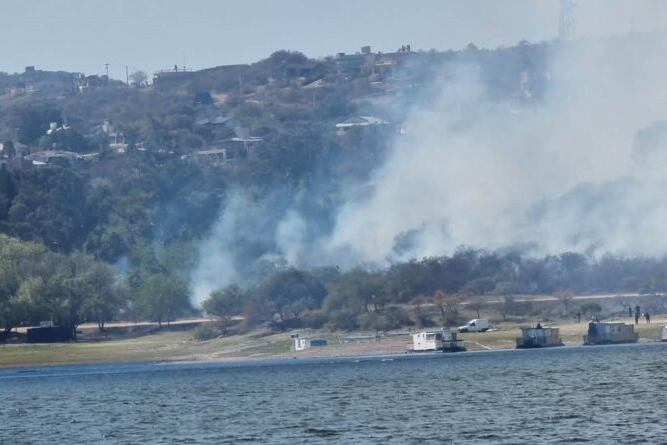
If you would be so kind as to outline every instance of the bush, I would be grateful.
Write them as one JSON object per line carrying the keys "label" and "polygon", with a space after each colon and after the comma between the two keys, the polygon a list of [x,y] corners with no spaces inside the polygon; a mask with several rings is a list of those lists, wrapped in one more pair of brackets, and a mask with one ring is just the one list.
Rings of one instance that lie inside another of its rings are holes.
{"label": "bush", "polygon": [[434,319],[429,315],[424,313],[420,313],[416,315],[416,324],[420,327],[426,328],[429,327],[433,327],[437,325],[437,324]]}
{"label": "bush", "polygon": [[359,326],[357,322],[358,314],[352,311],[346,310],[336,310],[332,312],[329,316],[329,322],[332,327],[336,329],[347,330],[353,330],[358,328]]}
{"label": "bush", "polygon": [[400,308],[389,308],[381,312],[374,312],[363,314],[358,317],[358,322],[361,328],[365,330],[386,331],[399,328],[413,324],[407,312]]}
{"label": "bush", "polygon": [[579,306],[579,311],[585,315],[591,315],[598,314],[602,312],[602,308],[598,303],[590,302],[586,302],[588,303],[584,303]]}
{"label": "bush", "polygon": [[388,320],[389,324],[393,326],[389,329],[394,329],[407,326],[410,326],[414,324],[411,319],[407,311],[399,307],[393,307],[385,309],[384,313]]}
{"label": "bush", "polygon": [[197,341],[204,341],[213,339],[217,338],[221,335],[221,331],[217,328],[210,324],[202,324],[195,329],[193,333],[193,338]]}
{"label": "bush", "polygon": [[303,327],[314,329],[320,329],[329,321],[329,317],[325,313],[321,311],[313,311],[304,313],[301,319]]}

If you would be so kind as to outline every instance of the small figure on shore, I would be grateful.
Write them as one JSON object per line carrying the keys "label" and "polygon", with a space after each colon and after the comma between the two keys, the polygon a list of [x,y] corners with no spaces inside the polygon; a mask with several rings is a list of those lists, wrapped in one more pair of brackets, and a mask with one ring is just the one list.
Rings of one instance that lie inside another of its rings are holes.
{"label": "small figure on shore", "polygon": [[633,315],[633,313],[632,306],[629,306],[628,309],[628,315],[631,319]]}
{"label": "small figure on shore", "polygon": [[644,316],[647,324],[650,324],[650,315],[647,311],[646,313],[645,311]]}
{"label": "small figure on shore", "polygon": [[540,322],[538,322],[536,326],[536,329],[542,329],[542,326]]}
{"label": "small figure on shore", "polygon": [[637,305],[635,307],[635,315],[634,313],[635,319],[635,325],[638,325],[640,314],[640,307],[641,306]]}
{"label": "small figure on shore", "polygon": [[576,316],[577,320],[578,325],[581,321],[581,316],[582,316],[581,312],[577,312]]}

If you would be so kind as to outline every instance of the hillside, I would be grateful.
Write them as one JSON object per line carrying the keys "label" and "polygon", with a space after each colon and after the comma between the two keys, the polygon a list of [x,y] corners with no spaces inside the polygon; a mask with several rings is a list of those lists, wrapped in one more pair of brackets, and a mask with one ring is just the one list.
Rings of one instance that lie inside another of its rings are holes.
{"label": "hillside", "polygon": [[[130,85],[103,76],[41,71],[30,66],[21,74],[0,74],[0,140],[2,144],[0,179],[0,231],[7,254],[0,269],[13,280],[0,294],[0,326],[7,328],[51,318],[74,329],[83,321],[105,322],[120,317],[165,321],[196,311],[214,290],[219,299],[209,300],[208,312],[223,317],[244,312],[248,323],[297,327],[305,316],[314,328],[329,323],[344,328],[380,329],[415,322],[427,325],[434,320],[409,320],[405,313],[384,307],[421,298],[439,298],[443,321],[455,322],[457,294],[491,294],[506,297],[518,292],[666,291],[662,261],[607,256],[602,258],[570,253],[525,259],[518,250],[490,252],[467,247],[447,255],[406,262],[411,246],[418,242],[422,229],[400,232],[392,241],[393,255],[382,265],[364,263],[339,252],[325,258],[315,247],[341,223],[341,207],[353,196],[373,187],[396,143],[421,131],[415,108],[424,113],[442,106],[436,101],[442,90],[453,89],[468,81],[475,82],[476,106],[464,111],[451,107],[456,118],[448,125],[454,134],[463,134],[487,113],[512,117],[514,126],[554,94],[552,82],[560,75],[549,62],[563,43],[521,44],[514,47],[483,51],[471,45],[461,51],[415,51],[407,45],[391,53],[376,53],[366,46],[356,53],[311,60],[299,52],[278,51],[257,63],[188,71],[178,67],[155,74],[151,82],[144,73],[133,73]],[[76,298],[61,293],[74,283],[78,286]],[[527,311],[510,302],[511,312]],[[103,288],[106,296],[91,300]]]}

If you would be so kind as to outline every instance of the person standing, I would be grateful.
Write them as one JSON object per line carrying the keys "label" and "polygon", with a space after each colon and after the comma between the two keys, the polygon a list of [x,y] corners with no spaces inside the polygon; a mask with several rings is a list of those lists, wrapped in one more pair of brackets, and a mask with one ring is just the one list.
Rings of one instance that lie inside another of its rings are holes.
{"label": "person standing", "polygon": [[635,319],[635,325],[638,325],[640,314],[640,307],[641,306],[637,305],[635,307],[635,315],[634,313]]}
{"label": "person standing", "polygon": [[630,305],[629,304],[628,311],[629,317],[632,318],[633,314],[632,306]]}
{"label": "person standing", "polygon": [[644,316],[647,324],[650,324],[650,316],[649,312],[645,312]]}

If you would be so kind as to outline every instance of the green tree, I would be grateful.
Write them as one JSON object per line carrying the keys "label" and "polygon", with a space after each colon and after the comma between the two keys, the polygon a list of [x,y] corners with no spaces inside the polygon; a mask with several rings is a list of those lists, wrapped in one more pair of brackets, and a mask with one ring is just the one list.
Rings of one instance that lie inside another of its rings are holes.
{"label": "green tree", "polygon": [[209,314],[219,317],[224,321],[229,319],[232,316],[241,313],[245,304],[249,296],[236,285],[232,285],[213,292],[203,303],[203,309]]}
{"label": "green tree", "polygon": [[259,288],[258,295],[260,298],[270,302],[275,306],[277,314],[281,321],[285,321],[292,318],[298,319],[304,311],[309,310],[318,309],[327,293],[326,289],[319,280],[307,273],[296,269],[291,269],[284,272],[280,272],[274,275]]}
{"label": "green tree", "polygon": [[7,332],[28,319],[31,310],[25,299],[20,298],[20,289],[24,283],[34,272],[40,257],[44,252],[44,248],[36,244],[17,240],[0,234],[0,327]]}
{"label": "green tree", "polygon": [[360,269],[356,269],[342,275],[335,284],[331,285],[329,292],[323,304],[325,311],[330,312],[343,310],[344,312],[350,311],[358,314],[380,309],[386,301],[384,297],[385,292],[384,287],[384,281],[381,274]]}
{"label": "green tree", "polygon": [[83,305],[82,310],[88,320],[93,320],[97,323],[99,330],[104,330],[105,324],[114,318],[127,301],[127,297],[125,289],[120,282],[113,267],[101,262],[95,261],[86,271],[83,279],[90,292]]}
{"label": "green tree", "polygon": [[161,328],[163,322],[169,322],[191,310],[189,299],[189,293],[187,287],[184,282],[172,276],[161,274],[153,274],[142,283],[137,290],[138,302],[145,316],[152,320],[156,320]]}

